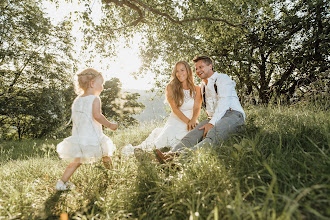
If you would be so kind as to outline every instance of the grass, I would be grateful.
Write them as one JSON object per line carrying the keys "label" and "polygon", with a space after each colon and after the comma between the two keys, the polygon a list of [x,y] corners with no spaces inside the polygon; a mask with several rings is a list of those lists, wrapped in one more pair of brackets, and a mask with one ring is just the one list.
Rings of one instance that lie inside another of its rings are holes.
{"label": "grass", "polygon": [[[178,167],[157,164],[147,153],[144,159],[137,161],[135,157],[122,157],[117,153],[113,158],[115,167],[110,171],[104,169],[101,163],[81,166],[70,180],[76,184],[77,189],[69,192],[55,192],[54,187],[56,181],[62,174],[67,164],[59,159],[55,151],[55,145],[62,140],[40,140],[6,141],[1,143],[0,170],[0,219],[58,219],[61,213],[67,213],[70,219],[284,219],[330,219],[330,151],[329,147],[330,135],[330,115],[328,111],[318,109],[276,106],[278,107],[251,107],[247,110],[246,129],[244,133],[234,137],[212,150],[205,149],[192,155],[189,159],[177,161]],[[109,135],[119,149],[129,143],[135,145],[143,141],[157,124],[149,124],[136,128],[128,128]]]}

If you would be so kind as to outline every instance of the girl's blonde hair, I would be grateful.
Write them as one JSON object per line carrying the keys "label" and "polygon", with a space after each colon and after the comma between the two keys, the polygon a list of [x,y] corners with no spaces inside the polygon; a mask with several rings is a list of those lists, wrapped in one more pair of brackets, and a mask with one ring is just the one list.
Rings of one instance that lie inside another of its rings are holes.
{"label": "girl's blonde hair", "polygon": [[172,97],[177,107],[181,107],[183,103],[184,99],[184,94],[182,84],[178,79],[176,75],[177,68],[178,64],[183,64],[185,67],[188,75],[187,80],[188,87],[190,91],[190,95],[191,97],[195,97],[196,91],[194,83],[194,81],[191,68],[189,64],[185,61],[180,61],[176,63],[172,71],[171,78],[169,83],[168,86],[170,86],[172,91]]}
{"label": "girl's blonde hair", "polygon": [[90,87],[90,82],[96,78],[96,77],[101,76],[103,79],[102,73],[92,68],[88,68],[77,74],[78,79],[77,82],[76,87],[75,89],[77,94],[79,95],[83,93],[85,91]]}

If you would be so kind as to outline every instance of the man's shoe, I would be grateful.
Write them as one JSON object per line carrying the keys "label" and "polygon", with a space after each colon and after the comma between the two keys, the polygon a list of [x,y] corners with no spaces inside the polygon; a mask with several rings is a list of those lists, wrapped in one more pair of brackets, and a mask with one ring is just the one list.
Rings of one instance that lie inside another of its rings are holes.
{"label": "man's shoe", "polygon": [[153,151],[157,159],[161,164],[165,164],[166,163],[166,159],[164,154],[158,149],[154,149]]}
{"label": "man's shoe", "polygon": [[163,153],[169,152],[171,149],[170,147],[166,146],[158,149]]}

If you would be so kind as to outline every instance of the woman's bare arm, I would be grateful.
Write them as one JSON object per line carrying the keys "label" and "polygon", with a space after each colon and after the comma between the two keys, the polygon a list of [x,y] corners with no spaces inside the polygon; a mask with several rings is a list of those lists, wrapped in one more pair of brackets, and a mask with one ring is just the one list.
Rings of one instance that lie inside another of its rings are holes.
{"label": "woman's bare arm", "polygon": [[201,92],[201,88],[199,86],[195,86],[196,92],[196,94],[194,98],[193,115],[191,119],[188,124],[188,130],[191,130],[196,127],[197,123],[198,125],[197,120],[198,118],[200,113],[202,101]]}
{"label": "woman's bare arm", "polygon": [[189,118],[184,115],[181,111],[176,105],[174,99],[171,97],[173,97],[173,93],[172,89],[170,85],[167,85],[166,92],[166,97],[169,103],[174,114],[178,116],[184,123],[188,124],[189,122]]}

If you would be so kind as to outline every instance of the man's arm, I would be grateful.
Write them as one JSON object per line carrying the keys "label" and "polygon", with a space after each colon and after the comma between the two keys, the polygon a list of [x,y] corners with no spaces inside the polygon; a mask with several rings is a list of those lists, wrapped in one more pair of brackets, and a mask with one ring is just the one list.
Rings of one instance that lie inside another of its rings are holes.
{"label": "man's arm", "polygon": [[209,123],[213,125],[224,116],[226,112],[231,106],[231,98],[236,95],[235,88],[236,84],[235,82],[231,80],[229,76],[225,74],[221,75],[217,80],[216,82],[217,84],[217,102],[216,106],[215,111]]}
{"label": "man's arm", "polygon": [[216,91],[217,97],[217,102],[214,114],[213,115],[208,124],[205,125],[198,129],[200,130],[204,129],[204,132],[203,137],[205,137],[209,130],[214,127],[215,123],[223,117],[228,109],[230,108],[230,100],[233,92],[235,88],[235,82],[230,79],[228,75],[223,75],[219,77],[218,77],[216,81],[217,89],[217,93]]}

